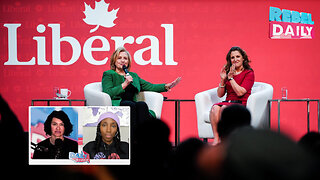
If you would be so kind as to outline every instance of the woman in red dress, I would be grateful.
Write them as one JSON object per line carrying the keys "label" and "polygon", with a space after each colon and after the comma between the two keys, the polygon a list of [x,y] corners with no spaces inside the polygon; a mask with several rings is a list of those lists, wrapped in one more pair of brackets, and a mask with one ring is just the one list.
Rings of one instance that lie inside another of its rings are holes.
{"label": "woman in red dress", "polygon": [[246,106],[247,100],[251,93],[251,89],[254,83],[254,73],[252,69],[249,64],[249,60],[246,52],[239,47],[232,47],[229,51],[226,57],[227,63],[221,70],[220,75],[221,81],[218,88],[217,93],[219,97],[223,97],[227,93],[226,101],[221,102],[213,105],[210,111],[210,120],[212,127],[214,138],[213,145],[219,144],[220,140],[219,135],[217,129],[217,124],[220,119],[222,110],[227,106],[236,103],[242,104],[242,105]]}

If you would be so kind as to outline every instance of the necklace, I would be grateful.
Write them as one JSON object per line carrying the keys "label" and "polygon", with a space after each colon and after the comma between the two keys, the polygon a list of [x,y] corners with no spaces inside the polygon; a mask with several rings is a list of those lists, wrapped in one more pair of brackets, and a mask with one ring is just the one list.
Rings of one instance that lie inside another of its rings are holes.
{"label": "necklace", "polygon": [[235,75],[237,75],[241,73],[244,69],[243,67],[238,71],[236,71]]}

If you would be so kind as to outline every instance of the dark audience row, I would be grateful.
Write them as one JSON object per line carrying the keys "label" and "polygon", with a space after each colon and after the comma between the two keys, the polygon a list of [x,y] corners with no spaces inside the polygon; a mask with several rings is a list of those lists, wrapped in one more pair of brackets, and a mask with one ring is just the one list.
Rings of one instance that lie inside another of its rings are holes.
{"label": "dark audience row", "polygon": [[172,147],[169,138],[170,131],[167,125],[163,121],[156,119],[152,119],[141,124],[136,131],[136,141],[131,143],[131,166],[120,165],[114,166],[47,166],[28,165],[28,138],[17,118],[0,95],[0,138],[1,148],[0,152],[4,166],[1,172],[2,177],[40,179],[125,179],[129,178],[138,179],[227,179],[294,179],[319,179],[320,155],[320,134],[317,132],[311,132],[302,137],[299,142],[295,142],[283,135],[269,130],[265,130],[255,129],[250,126],[250,113],[244,106],[238,105],[233,105],[228,107],[222,112],[221,119],[218,124],[218,130],[222,142],[215,146],[209,145],[197,138],[191,138],[186,140],[176,147]]}

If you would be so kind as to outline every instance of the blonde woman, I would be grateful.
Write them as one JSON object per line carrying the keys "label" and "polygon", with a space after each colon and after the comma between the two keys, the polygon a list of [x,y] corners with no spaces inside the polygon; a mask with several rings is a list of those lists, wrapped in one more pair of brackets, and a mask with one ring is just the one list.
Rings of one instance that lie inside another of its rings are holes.
{"label": "blonde woman", "polygon": [[163,92],[171,90],[172,88],[180,82],[180,77],[170,83],[162,84],[153,84],[144,80],[138,76],[138,74],[130,71],[128,75],[124,69],[124,65],[129,71],[132,63],[131,54],[123,47],[118,47],[112,55],[110,59],[110,70],[104,72],[102,79],[102,88],[104,92],[110,95],[112,102],[112,106],[130,106],[131,121],[134,129],[139,124],[153,117],[155,118],[155,113],[149,109],[145,102],[137,102],[137,94],[142,91],[146,91]]}

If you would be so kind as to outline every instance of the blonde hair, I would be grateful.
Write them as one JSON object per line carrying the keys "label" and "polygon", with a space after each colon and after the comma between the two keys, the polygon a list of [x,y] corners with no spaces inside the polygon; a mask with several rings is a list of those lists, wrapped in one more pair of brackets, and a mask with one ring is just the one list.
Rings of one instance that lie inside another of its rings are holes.
{"label": "blonde hair", "polygon": [[123,47],[118,47],[113,53],[110,59],[110,69],[115,70],[116,68],[115,63],[118,58],[120,53],[123,52],[125,52],[127,54],[129,62],[128,63],[128,67],[126,68],[130,69],[131,65],[131,56],[129,52]]}

